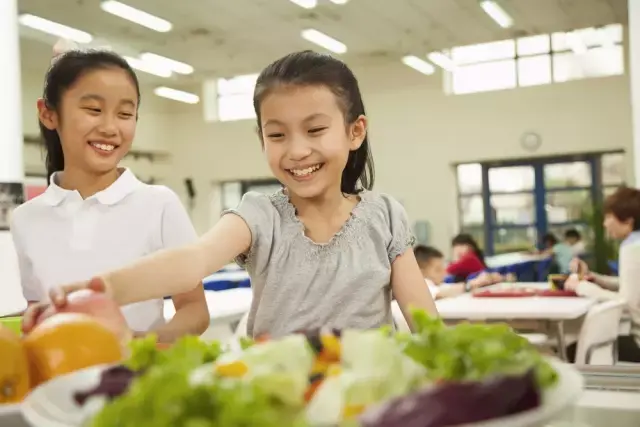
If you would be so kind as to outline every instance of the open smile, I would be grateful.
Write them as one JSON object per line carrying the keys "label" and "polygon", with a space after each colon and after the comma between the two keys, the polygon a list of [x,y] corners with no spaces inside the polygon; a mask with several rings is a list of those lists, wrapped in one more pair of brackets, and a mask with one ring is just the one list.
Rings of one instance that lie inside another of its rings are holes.
{"label": "open smile", "polygon": [[319,163],[313,165],[307,166],[303,168],[286,169],[289,174],[293,176],[297,180],[305,180],[309,179],[313,177],[315,173],[322,169],[324,163]]}

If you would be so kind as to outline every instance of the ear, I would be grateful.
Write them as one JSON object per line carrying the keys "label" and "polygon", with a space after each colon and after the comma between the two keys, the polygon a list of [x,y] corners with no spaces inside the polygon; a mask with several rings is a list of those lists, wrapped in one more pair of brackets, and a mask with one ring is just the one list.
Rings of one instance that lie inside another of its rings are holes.
{"label": "ear", "polygon": [[39,98],[37,102],[38,116],[40,121],[47,129],[52,130],[57,129],[58,125],[58,117],[56,112],[48,108],[43,98]]}
{"label": "ear", "polygon": [[350,150],[354,151],[360,148],[367,134],[368,121],[365,115],[360,115],[350,127],[349,131],[350,143]]}

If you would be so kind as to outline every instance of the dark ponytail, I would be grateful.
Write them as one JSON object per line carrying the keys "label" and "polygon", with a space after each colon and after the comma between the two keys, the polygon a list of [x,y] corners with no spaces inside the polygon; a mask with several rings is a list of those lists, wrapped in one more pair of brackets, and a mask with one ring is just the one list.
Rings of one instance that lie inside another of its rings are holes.
{"label": "dark ponytail", "polygon": [[468,234],[459,234],[453,238],[452,242],[452,246],[461,245],[466,245],[470,247],[476,256],[482,263],[486,269],[486,265],[484,253],[480,248],[478,244],[472,236]]}
{"label": "dark ponytail", "polygon": [[[64,92],[70,88],[81,77],[88,72],[99,69],[114,68],[120,68],[128,74],[136,88],[139,104],[140,98],[140,91],[137,76],[125,59],[113,52],[102,50],[91,50],[85,51],[73,50],[62,54],[54,59],[45,76],[44,87],[42,98],[47,109],[54,111],[60,111],[61,102]],[[47,129],[40,121],[39,126],[46,153],[45,161],[48,184],[52,174],[63,170],[65,165],[64,155],[60,138],[57,130]],[[58,122],[62,121],[62,117],[58,116]]]}
{"label": "dark ponytail", "polygon": [[[261,129],[260,105],[268,93],[277,86],[284,85],[304,86],[323,85],[330,89],[336,96],[342,109],[347,124],[353,124],[361,115],[365,115],[365,109],[357,80],[355,76],[345,63],[329,55],[308,50],[287,55],[269,65],[262,71],[257,79],[253,102],[259,129]],[[342,174],[341,191],[345,194],[359,194],[363,189],[372,190],[374,182],[374,165],[368,135],[358,149],[349,153],[348,160]]]}

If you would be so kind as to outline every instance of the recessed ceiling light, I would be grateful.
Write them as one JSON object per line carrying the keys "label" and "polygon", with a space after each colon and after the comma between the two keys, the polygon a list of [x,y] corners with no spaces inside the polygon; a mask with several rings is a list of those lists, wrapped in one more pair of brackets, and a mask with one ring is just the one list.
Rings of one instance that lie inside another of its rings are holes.
{"label": "recessed ceiling light", "polygon": [[513,26],[513,19],[496,1],[492,0],[481,0],[480,6],[488,16],[490,16],[497,24],[503,28],[508,28]]}
{"label": "recessed ceiling light", "polygon": [[92,35],[86,32],[52,21],[30,14],[23,14],[18,17],[20,24],[25,26],[48,34],[79,43],[90,43],[93,39]]}
{"label": "recessed ceiling light", "polygon": [[153,92],[158,96],[173,100],[190,104],[197,104],[200,100],[199,96],[195,94],[166,87],[157,87]]}
{"label": "recessed ceiling light", "polygon": [[347,3],[348,3],[349,0],[329,0],[333,3],[339,5],[343,5]]}
{"label": "recessed ceiling light", "polygon": [[165,66],[161,66],[157,64],[147,62],[137,58],[126,56],[123,57],[129,64],[133,68],[140,71],[153,75],[160,77],[166,78],[171,77],[172,73],[171,68]]}
{"label": "recessed ceiling light", "polygon": [[424,74],[429,75],[435,73],[435,67],[431,64],[424,60],[416,56],[410,55],[402,57],[402,62],[406,65]]}
{"label": "recessed ceiling light", "polygon": [[302,31],[301,36],[305,39],[322,47],[328,50],[338,54],[343,54],[347,52],[347,46],[343,43],[317,30],[313,29],[307,29]]}
{"label": "recessed ceiling light", "polygon": [[108,0],[106,1],[102,1],[100,5],[104,11],[147,28],[160,32],[167,32],[171,30],[172,26],[171,22],[125,4],[114,0]]}
{"label": "recessed ceiling light", "polygon": [[427,59],[434,64],[438,66],[447,71],[453,71],[455,67],[455,64],[450,57],[441,52],[432,52],[427,55]]}
{"label": "recessed ceiling light", "polygon": [[293,3],[301,7],[308,9],[312,9],[316,7],[317,5],[317,0],[289,0]]}
{"label": "recessed ceiling light", "polygon": [[140,54],[140,59],[145,62],[168,68],[179,74],[184,74],[186,75],[194,73],[194,69],[191,65],[184,63],[152,53],[147,52]]}

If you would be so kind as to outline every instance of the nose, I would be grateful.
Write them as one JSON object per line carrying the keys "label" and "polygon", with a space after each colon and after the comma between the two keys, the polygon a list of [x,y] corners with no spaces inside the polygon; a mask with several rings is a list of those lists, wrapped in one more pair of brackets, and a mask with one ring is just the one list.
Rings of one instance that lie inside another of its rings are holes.
{"label": "nose", "polygon": [[304,159],[310,155],[312,151],[309,141],[302,137],[296,137],[291,139],[288,152],[290,159],[295,161],[299,161]]}
{"label": "nose", "polygon": [[108,114],[102,114],[102,120],[98,128],[98,132],[102,135],[107,137],[111,137],[117,135],[117,131],[116,120]]}

